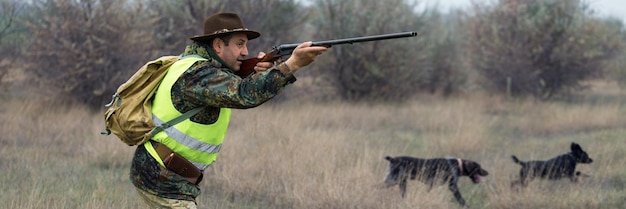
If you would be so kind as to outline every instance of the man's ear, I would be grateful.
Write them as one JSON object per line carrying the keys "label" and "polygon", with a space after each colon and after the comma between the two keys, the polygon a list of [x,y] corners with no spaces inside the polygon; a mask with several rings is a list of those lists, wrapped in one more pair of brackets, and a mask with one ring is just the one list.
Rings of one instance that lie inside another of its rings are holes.
{"label": "man's ear", "polygon": [[218,38],[214,38],[212,42],[212,47],[214,51],[218,54],[222,54],[221,53],[223,49],[224,43],[222,39]]}

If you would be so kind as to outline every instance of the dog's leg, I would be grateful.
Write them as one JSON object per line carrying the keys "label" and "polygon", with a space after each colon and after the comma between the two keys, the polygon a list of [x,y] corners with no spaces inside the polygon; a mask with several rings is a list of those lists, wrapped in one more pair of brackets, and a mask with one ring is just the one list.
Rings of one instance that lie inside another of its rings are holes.
{"label": "dog's leg", "polygon": [[569,176],[571,182],[576,183],[580,182],[579,181],[578,177],[580,176],[580,172],[570,172],[572,173],[567,175]]}
{"label": "dog's leg", "polygon": [[454,195],[457,201],[464,207],[466,207],[466,205],[465,201],[460,192],[457,185],[457,180],[453,180],[449,182],[449,188],[452,192]]}
{"label": "dog's leg", "polygon": [[519,186],[521,183],[521,181],[520,180],[516,180],[511,182],[511,186],[512,188],[515,187]]}
{"label": "dog's leg", "polygon": [[401,180],[399,184],[399,186],[401,193],[401,197],[404,198],[405,196],[407,182],[406,178],[405,178]]}
{"label": "dog's leg", "polygon": [[520,172],[520,181],[519,179],[520,184],[524,187],[526,187],[529,180],[528,177],[529,179],[529,174],[527,168],[522,168],[522,170]]}
{"label": "dog's leg", "polygon": [[427,184],[428,184],[428,187],[427,192],[430,192],[432,190],[434,183],[435,180],[434,179],[430,179]]}

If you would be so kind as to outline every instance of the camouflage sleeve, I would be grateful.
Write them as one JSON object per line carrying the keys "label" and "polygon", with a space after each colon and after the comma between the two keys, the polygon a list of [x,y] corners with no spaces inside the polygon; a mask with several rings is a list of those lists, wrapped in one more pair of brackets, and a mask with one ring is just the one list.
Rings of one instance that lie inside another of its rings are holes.
{"label": "camouflage sleeve", "polygon": [[184,100],[195,103],[189,106],[203,106],[222,107],[242,109],[255,107],[267,101],[277,95],[288,85],[296,81],[294,76],[287,76],[278,70],[274,68],[264,72],[255,73],[243,79],[231,72],[220,68],[212,67],[211,62],[200,62],[191,68],[185,76],[184,87]]}

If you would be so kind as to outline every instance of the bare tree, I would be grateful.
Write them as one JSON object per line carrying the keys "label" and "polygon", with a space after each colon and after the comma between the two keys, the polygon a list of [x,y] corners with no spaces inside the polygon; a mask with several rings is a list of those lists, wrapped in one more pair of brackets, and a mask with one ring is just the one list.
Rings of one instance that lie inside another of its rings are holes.
{"label": "bare tree", "polygon": [[319,0],[314,3],[318,18],[313,22],[313,26],[319,32],[314,36],[320,39],[332,39],[408,31],[418,31],[420,37],[405,39],[389,40],[334,47],[330,53],[331,58],[326,68],[333,79],[337,88],[344,99],[371,99],[400,100],[408,98],[418,90],[420,86],[426,82],[429,71],[429,65],[427,61],[430,55],[424,38],[425,30],[424,18],[418,15],[414,11],[415,6],[401,0],[382,1],[376,0]]}
{"label": "bare tree", "polygon": [[21,40],[23,38],[19,36],[21,28],[17,24],[17,20],[24,5],[20,5],[18,1],[14,0],[0,0],[0,85],[2,84],[3,78],[7,75],[10,70],[11,66],[15,67],[13,63],[13,59],[15,59],[19,53],[21,48],[18,44],[22,42]]}
{"label": "bare tree", "polygon": [[151,15],[158,20],[154,28],[155,36],[154,42],[160,46],[164,54],[180,53],[183,49],[185,45],[189,43],[189,38],[202,33],[204,19],[210,15],[220,12],[233,12],[239,14],[248,28],[259,31],[262,35],[260,38],[249,43],[250,52],[270,50],[270,45],[286,41],[297,41],[299,36],[299,32],[307,15],[306,11],[302,11],[302,7],[294,0],[245,0],[239,1],[217,0],[196,0],[174,1],[146,0],[146,4],[150,5],[151,11]]}
{"label": "bare tree", "polygon": [[[607,65],[607,70],[610,72],[606,75],[618,82],[618,83],[622,88],[626,87],[626,53],[625,48],[621,48],[620,54],[612,59]],[[625,23],[621,19],[617,18],[607,18],[604,22],[610,29],[615,30],[620,34],[621,38],[616,42],[612,44],[616,45],[621,45],[626,47],[626,30]]]}
{"label": "bare tree", "polygon": [[33,72],[46,84],[50,87],[57,87],[68,98],[96,107],[101,107],[116,89],[123,82],[150,57],[153,57],[151,46],[152,31],[149,29],[154,25],[153,21],[142,16],[143,12],[142,4],[133,4],[133,1],[119,0],[82,0],[78,1],[68,0],[38,0],[33,3],[32,17],[26,23],[33,38],[27,54],[30,60],[37,60],[29,64],[28,69]]}

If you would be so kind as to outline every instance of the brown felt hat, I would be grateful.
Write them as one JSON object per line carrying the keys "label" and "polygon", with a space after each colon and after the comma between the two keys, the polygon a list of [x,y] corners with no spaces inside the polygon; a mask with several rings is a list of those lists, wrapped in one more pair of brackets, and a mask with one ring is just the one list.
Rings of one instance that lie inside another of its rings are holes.
{"label": "brown felt hat", "polygon": [[245,28],[242,21],[238,15],[233,13],[217,13],[206,18],[204,22],[204,34],[196,36],[189,38],[195,41],[205,42],[210,40],[216,37],[233,33],[245,33],[249,40],[255,39],[261,35],[260,33],[249,29]]}

